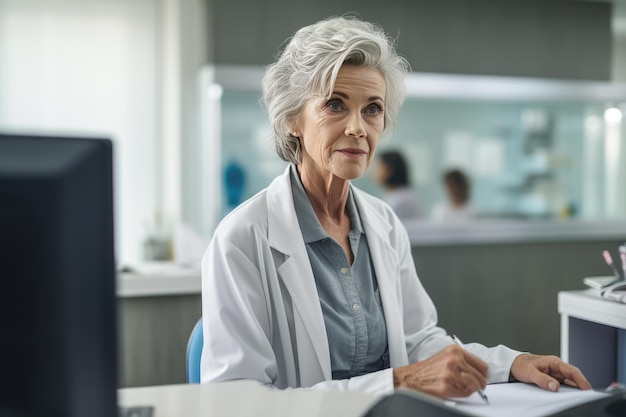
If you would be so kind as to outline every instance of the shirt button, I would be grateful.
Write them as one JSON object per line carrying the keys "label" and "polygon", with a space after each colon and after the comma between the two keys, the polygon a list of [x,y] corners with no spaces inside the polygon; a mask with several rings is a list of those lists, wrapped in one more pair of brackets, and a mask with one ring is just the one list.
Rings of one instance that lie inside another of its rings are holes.
{"label": "shirt button", "polygon": [[354,303],[352,307],[353,311],[359,311],[360,309],[360,305],[358,303]]}
{"label": "shirt button", "polygon": [[344,267],[343,266],[340,270],[341,273],[343,274],[347,274],[348,272],[348,268]]}
{"label": "shirt button", "polygon": [[358,348],[358,352],[361,353],[365,353],[366,349],[365,346],[361,346],[359,347]]}

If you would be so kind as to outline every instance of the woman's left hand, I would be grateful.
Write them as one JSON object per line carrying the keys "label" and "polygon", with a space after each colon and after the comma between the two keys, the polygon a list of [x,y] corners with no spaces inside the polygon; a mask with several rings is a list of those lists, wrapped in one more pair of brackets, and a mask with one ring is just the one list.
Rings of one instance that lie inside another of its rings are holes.
{"label": "woman's left hand", "polygon": [[544,389],[555,392],[558,391],[560,384],[564,384],[585,390],[593,388],[578,368],[566,363],[559,358],[555,356],[528,354],[522,354],[515,359],[511,368],[511,375],[520,382],[533,383]]}

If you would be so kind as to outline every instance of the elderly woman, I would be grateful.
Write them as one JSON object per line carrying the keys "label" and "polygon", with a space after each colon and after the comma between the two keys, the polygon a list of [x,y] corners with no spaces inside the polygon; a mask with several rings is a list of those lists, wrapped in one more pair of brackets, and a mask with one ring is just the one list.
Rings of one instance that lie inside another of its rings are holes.
{"label": "elderly woman", "polygon": [[388,205],[351,185],[351,180],[361,177],[371,164],[380,137],[394,127],[404,96],[403,78],[409,66],[406,60],[396,54],[393,43],[379,27],[353,18],[332,18],[298,30],[276,62],[268,67],[263,82],[264,99],[274,131],[275,146],[279,156],[290,164],[269,186],[231,212],[217,227],[202,264],[204,347],[202,358],[202,382],[248,379],[279,388],[313,387],[327,389],[353,389],[382,394],[389,393],[395,388],[406,387],[441,397],[467,396],[491,383],[518,379],[555,391],[561,382],[582,388],[591,388],[580,371],[555,357],[523,354],[503,346],[490,348],[473,343],[461,349],[437,324],[437,311],[417,276],[407,232]]}

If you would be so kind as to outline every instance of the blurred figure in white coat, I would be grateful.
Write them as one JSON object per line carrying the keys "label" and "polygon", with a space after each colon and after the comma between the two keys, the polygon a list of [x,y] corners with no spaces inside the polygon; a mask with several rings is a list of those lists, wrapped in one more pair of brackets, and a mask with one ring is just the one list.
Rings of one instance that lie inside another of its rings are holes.
{"label": "blurred figure in white coat", "polygon": [[451,223],[464,223],[470,221],[475,218],[475,212],[470,202],[471,188],[471,183],[469,178],[461,169],[450,169],[443,174],[442,179],[446,194],[446,201],[441,202],[434,207],[432,213],[432,219],[438,222]]}

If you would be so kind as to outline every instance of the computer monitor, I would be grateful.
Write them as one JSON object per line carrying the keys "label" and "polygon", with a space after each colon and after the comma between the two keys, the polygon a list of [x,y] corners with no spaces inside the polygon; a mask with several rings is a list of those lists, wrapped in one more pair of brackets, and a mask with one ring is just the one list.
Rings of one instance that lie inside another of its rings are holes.
{"label": "computer monitor", "polygon": [[117,415],[117,357],[113,203],[112,142],[106,139],[0,134],[0,415],[4,417],[109,417]]}

